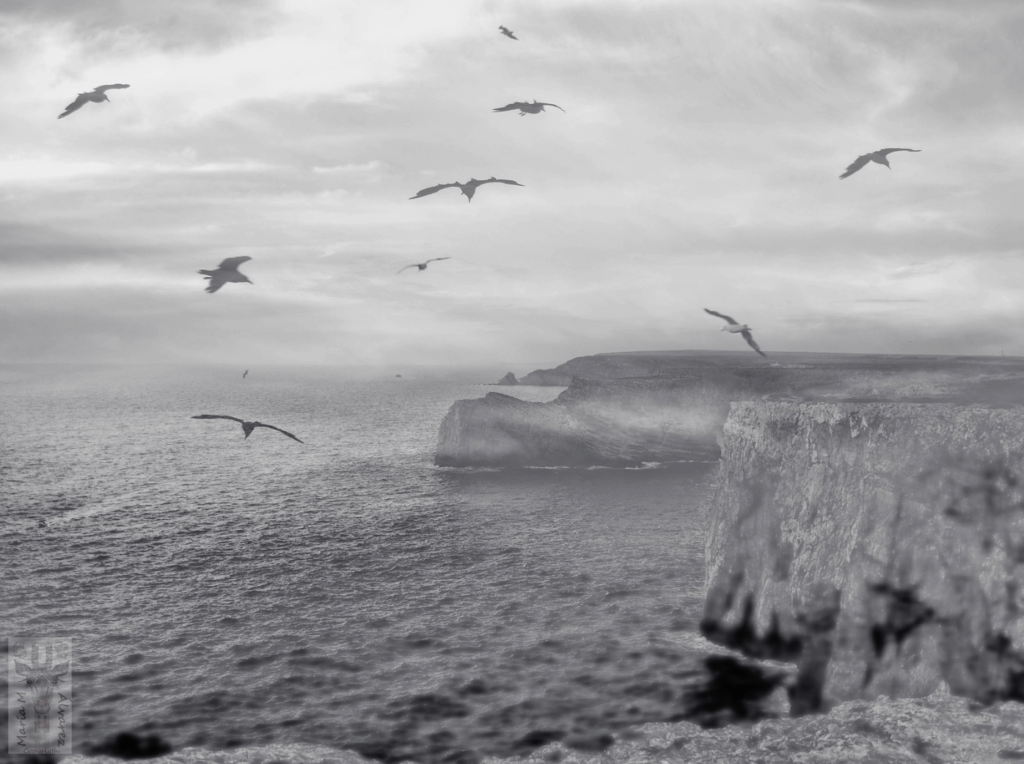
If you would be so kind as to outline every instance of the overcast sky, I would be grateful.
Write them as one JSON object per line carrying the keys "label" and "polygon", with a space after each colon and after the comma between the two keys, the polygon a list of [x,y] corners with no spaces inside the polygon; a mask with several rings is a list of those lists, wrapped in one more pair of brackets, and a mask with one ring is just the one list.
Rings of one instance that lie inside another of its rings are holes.
{"label": "overcast sky", "polygon": [[[178,0],[172,4],[100,0],[4,0],[0,12],[0,359],[343,364],[553,362],[600,351],[746,348],[704,306],[749,322],[763,350],[1024,355],[1024,3],[938,0],[519,0]],[[229,284],[211,296],[197,271],[239,254],[254,258],[240,268],[255,284]],[[421,187],[495,175],[525,186],[484,185],[469,205],[456,189],[409,201]],[[59,121],[55,118],[77,93],[109,82],[132,85]],[[922,149],[890,156],[892,171],[874,163],[844,181],[837,178],[856,156],[885,147]],[[492,108],[533,98],[565,108],[523,117]],[[397,274],[403,265],[443,255],[453,259]],[[500,35],[499,23],[513,29],[519,42]]]}

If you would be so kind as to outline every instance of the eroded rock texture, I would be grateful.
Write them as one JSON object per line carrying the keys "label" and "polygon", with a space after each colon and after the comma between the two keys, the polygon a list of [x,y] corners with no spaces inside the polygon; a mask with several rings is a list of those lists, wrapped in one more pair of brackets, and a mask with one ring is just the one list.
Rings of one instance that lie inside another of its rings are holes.
{"label": "eroded rock texture", "polygon": [[926,696],[946,682],[953,693],[985,702],[1024,697],[1024,494],[1017,482],[1024,473],[1024,409],[907,403],[792,403],[761,401],[734,403],[724,429],[721,472],[711,504],[706,549],[708,591],[702,630],[708,638],[750,654],[798,662],[798,676],[791,693],[793,713],[814,711],[829,703],[857,698]]}

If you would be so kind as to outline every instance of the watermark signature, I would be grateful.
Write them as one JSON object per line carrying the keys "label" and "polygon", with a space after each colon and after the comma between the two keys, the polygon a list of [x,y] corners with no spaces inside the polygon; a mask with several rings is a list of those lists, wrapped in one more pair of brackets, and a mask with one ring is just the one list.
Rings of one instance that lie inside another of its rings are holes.
{"label": "watermark signature", "polygon": [[39,637],[17,638],[8,638],[8,754],[72,754],[72,640],[68,637]]}

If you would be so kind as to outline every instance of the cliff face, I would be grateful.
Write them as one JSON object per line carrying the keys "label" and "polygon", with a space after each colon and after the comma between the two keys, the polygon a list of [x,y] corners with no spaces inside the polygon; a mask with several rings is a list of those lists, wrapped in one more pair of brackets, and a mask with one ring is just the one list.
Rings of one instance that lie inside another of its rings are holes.
{"label": "cliff face", "polygon": [[[717,436],[729,404],[718,395],[704,401],[694,394],[683,403],[683,393],[653,386],[646,390],[642,381],[577,399],[570,396],[549,404],[525,402],[499,393],[489,393],[482,399],[456,401],[440,426],[435,462],[440,466],[633,466],[649,461],[718,458]],[[582,394],[579,388],[571,388],[573,396]]]}
{"label": "cliff face", "polygon": [[1021,454],[1024,450],[1024,411],[940,404],[764,402],[734,403],[724,429],[721,471],[710,508],[706,552],[708,586],[702,632],[710,639],[752,655],[794,661],[800,664],[792,707],[798,713],[835,701],[859,698],[925,696],[946,682],[953,693],[988,700],[1024,697],[1024,503]]}

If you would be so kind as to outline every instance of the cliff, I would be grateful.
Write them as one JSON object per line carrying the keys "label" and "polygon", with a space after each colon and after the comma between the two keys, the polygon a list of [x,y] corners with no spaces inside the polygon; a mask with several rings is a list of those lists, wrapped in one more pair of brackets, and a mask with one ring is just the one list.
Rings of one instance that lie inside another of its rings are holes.
{"label": "cliff", "polygon": [[749,400],[841,401],[845,400],[1024,403],[1024,364],[1020,360],[776,353],[771,365],[752,353],[613,353],[577,358],[553,370],[528,374],[519,384],[568,383],[568,388],[550,404],[535,404],[492,393],[481,399],[456,401],[440,427],[435,463],[441,466],[560,466],[583,465],[634,466],[647,462],[719,458],[719,443],[731,402]]}
{"label": "cliff", "polygon": [[791,693],[794,713],[811,711],[842,700],[926,696],[946,681],[952,693],[986,701],[1024,698],[1024,498],[1020,456],[1024,445],[1024,409],[939,404],[742,402],[733,404],[724,428],[722,463],[710,509],[706,541],[707,591],[702,631],[710,640],[758,656],[798,662],[798,677]]}

